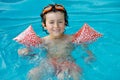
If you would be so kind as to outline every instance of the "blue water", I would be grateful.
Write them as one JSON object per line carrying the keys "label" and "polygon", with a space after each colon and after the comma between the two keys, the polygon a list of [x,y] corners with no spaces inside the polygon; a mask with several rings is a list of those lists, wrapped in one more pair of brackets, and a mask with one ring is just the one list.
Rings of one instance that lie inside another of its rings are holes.
{"label": "blue water", "polygon": [[[20,59],[22,58],[17,55],[17,49],[23,46],[19,44],[12,40],[12,39],[16,36],[31,24],[38,35],[42,37],[46,35],[46,33],[42,31],[40,15],[42,8],[50,3],[58,3],[63,4],[66,8],[68,12],[69,20],[69,26],[66,27],[66,33],[68,34],[72,34],[79,30],[85,22],[86,23],[87,23],[95,29],[103,34],[103,37],[99,39],[95,42],[91,44],[90,45],[89,47],[96,57],[96,61],[87,65],[82,58],[78,58],[76,62],[82,67],[83,71],[83,75],[82,80],[120,80],[120,36],[119,38],[120,32],[119,33],[120,27],[120,0],[63,0],[13,0],[0,0],[0,80],[26,80],[26,75],[29,70],[33,67],[27,59]],[[82,52],[81,53],[79,49],[74,53],[76,59]]]}

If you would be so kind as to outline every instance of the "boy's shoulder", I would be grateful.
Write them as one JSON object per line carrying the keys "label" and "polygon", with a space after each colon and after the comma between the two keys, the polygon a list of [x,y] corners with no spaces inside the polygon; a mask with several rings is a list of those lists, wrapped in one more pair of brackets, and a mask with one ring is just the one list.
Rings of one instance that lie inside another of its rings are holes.
{"label": "boy's shoulder", "polygon": [[[71,38],[72,40],[73,36],[74,35],[71,35],[65,34],[65,38]],[[41,38],[43,39],[49,39],[49,36],[45,36],[43,37]]]}
{"label": "boy's shoulder", "polygon": [[73,38],[73,35],[66,35],[66,39],[70,40],[71,42]]}
{"label": "boy's shoulder", "polygon": [[44,42],[48,39],[48,36],[45,36],[41,38],[43,43]]}
{"label": "boy's shoulder", "polygon": [[48,38],[48,36],[44,36],[44,37],[41,38],[44,39]]}
{"label": "boy's shoulder", "polygon": [[[72,41],[73,37],[73,35],[71,35],[65,34],[64,37],[64,39],[70,42]],[[49,35],[47,36],[45,36],[41,38],[44,43],[47,43],[51,41],[49,38],[50,38]]]}

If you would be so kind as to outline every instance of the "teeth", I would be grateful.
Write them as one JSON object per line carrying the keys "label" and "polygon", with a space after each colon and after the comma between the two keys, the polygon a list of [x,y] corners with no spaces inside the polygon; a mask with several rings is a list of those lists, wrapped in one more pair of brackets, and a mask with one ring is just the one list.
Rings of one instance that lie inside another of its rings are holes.
{"label": "teeth", "polygon": [[61,31],[59,30],[52,30],[56,32]]}

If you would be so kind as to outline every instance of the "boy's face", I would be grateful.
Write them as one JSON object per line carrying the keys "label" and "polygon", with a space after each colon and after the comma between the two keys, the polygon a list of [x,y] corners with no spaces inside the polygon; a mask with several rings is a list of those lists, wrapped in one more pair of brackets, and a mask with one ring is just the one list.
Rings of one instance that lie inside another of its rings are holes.
{"label": "boy's face", "polygon": [[46,21],[46,26],[43,25],[47,30],[50,35],[50,36],[55,37],[56,37],[56,38],[61,36],[63,34],[65,26],[64,13],[60,12],[50,12],[45,15]]}

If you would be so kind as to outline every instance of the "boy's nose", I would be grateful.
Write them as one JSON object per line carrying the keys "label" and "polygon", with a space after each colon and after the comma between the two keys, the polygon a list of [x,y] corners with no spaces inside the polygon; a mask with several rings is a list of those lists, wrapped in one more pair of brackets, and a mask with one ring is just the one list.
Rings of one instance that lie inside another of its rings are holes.
{"label": "boy's nose", "polygon": [[55,23],[54,27],[57,27],[55,28],[59,27],[58,23]]}

